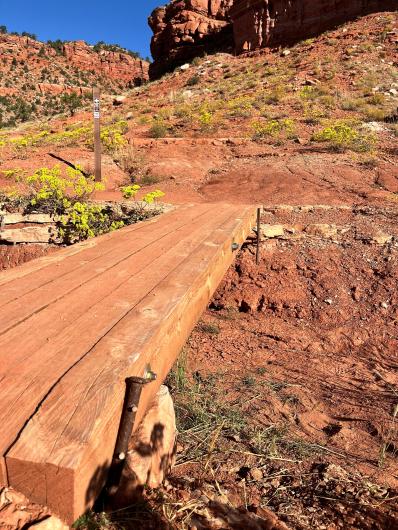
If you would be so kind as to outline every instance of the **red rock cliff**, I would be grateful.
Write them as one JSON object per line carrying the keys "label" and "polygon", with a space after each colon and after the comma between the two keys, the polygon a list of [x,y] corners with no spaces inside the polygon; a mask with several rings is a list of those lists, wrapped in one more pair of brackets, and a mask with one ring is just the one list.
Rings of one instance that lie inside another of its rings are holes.
{"label": "red rock cliff", "polygon": [[115,79],[130,86],[140,83],[148,78],[148,62],[137,59],[126,53],[103,50],[98,52],[94,52],[91,46],[87,45],[84,41],[74,41],[65,43],[63,47],[63,53],[68,63],[76,67],[80,70],[93,70],[111,79]]}
{"label": "red rock cliff", "polygon": [[75,91],[80,92],[84,91],[85,87],[79,80],[78,74],[87,77],[88,84],[106,83],[122,88],[141,84],[148,79],[148,71],[149,63],[136,58],[124,51],[110,51],[103,49],[97,51],[83,41],[67,42],[62,45],[58,52],[50,45],[25,36],[6,34],[0,34],[0,55],[1,59],[0,70],[0,91],[1,95],[11,95],[21,92],[23,87],[24,97],[29,98],[29,89],[34,97],[37,86],[41,93],[57,94],[70,90],[71,85],[75,86]]}
{"label": "red rock cliff", "polygon": [[311,37],[361,15],[385,9],[398,9],[398,0],[259,0],[235,0],[229,14],[232,20],[234,36],[235,48],[238,53],[269,46],[288,44],[304,38]]}
{"label": "red rock cliff", "polygon": [[155,9],[149,19],[149,24],[154,33],[151,46],[154,62],[150,69],[150,76],[155,77],[194,57],[210,51],[224,51],[233,45],[237,53],[253,50],[263,47],[289,44],[301,39],[313,36],[344,22],[361,15],[385,9],[394,10],[398,9],[398,0],[176,0],[172,0],[167,6]]}
{"label": "red rock cliff", "polygon": [[233,48],[232,28],[228,16],[228,12],[234,0],[172,0],[167,6],[155,9],[149,18],[149,24],[154,33],[151,45],[151,50],[154,61],[150,68],[150,77],[155,77],[195,57],[209,51],[221,51]]}

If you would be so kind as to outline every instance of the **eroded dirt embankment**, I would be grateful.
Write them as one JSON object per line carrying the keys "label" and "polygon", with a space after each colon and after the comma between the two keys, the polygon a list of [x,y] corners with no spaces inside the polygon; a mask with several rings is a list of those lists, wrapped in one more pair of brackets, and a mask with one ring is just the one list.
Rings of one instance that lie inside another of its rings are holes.
{"label": "eroded dirt embankment", "polygon": [[35,258],[41,257],[55,250],[57,247],[50,245],[35,244],[19,245],[0,245],[0,271],[8,269],[22,264]]}
{"label": "eroded dirt embankment", "polygon": [[[217,484],[238,506],[243,497],[255,513],[261,514],[261,507],[271,508],[292,528],[376,528],[381,529],[394,528],[398,520],[396,496],[398,484],[397,464],[398,348],[398,247],[397,208],[271,208],[263,216],[264,230],[270,237],[263,242],[260,266],[255,265],[253,245],[244,249],[219,288],[210,307],[191,337],[187,352],[189,374],[203,386],[211,378],[213,382],[207,391],[234,409],[237,405],[246,422],[243,434],[218,438]],[[202,480],[206,473],[201,465],[192,468]]]}

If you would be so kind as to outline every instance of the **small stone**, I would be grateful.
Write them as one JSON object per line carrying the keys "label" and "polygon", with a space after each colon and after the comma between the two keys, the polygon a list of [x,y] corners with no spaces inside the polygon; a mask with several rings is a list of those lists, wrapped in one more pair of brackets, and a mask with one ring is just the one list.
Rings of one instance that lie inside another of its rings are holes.
{"label": "small stone", "polygon": [[118,106],[122,105],[125,101],[126,100],[126,96],[119,95],[114,98],[113,103],[114,106]]}
{"label": "small stone", "polygon": [[385,309],[389,308],[388,307],[388,303],[384,301],[385,302],[381,302],[380,306]]}
{"label": "small stone", "polygon": [[379,233],[372,237],[372,241],[377,244],[380,245],[384,245],[387,243],[391,242],[393,238],[391,235],[380,232]]}
{"label": "small stone", "polygon": [[190,67],[191,66],[187,63],[185,64],[181,66],[180,65],[180,70],[185,71],[189,69]]}
{"label": "small stone", "polygon": [[305,226],[305,232],[312,235],[326,239],[331,239],[333,240],[337,238],[339,229],[336,225],[317,223],[319,224],[313,224]]}
{"label": "small stone", "polygon": [[333,301],[331,298],[328,298],[324,300],[325,303],[329,305],[332,305]]}
{"label": "small stone", "polygon": [[261,224],[260,228],[264,237],[271,238],[275,238],[284,236],[284,229],[283,225],[279,225]]}
{"label": "small stone", "polygon": [[291,54],[291,51],[289,50],[283,50],[282,54],[280,55],[285,56],[287,56]]}
{"label": "small stone", "polygon": [[177,496],[182,500],[186,502],[190,499],[190,493],[188,491],[184,490],[179,490]]}
{"label": "small stone", "polygon": [[31,528],[35,530],[67,530],[69,527],[66,525],[59,519],[53,516],[46,519],[45,520],[38,523],[34,524]]}
{"label": "small stone", "polygon": [[192,498],[199,499],[202,495],[202,491],[199,489],[197,489],[193,491],[191,495]]}
{"label": "small stone", "polygon": [[261,469],[257,468],[254,468],[250,470],[250,474],[249,472],[251,478],[256,481],[261,481],[263,478],[263,473]]}

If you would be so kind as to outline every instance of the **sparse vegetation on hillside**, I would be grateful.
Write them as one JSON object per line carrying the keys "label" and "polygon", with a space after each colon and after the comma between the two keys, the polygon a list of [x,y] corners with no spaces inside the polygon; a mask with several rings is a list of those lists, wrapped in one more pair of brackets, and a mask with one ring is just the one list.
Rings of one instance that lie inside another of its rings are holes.
{"label": "sparse vegetation on hillside", "polygon": [[[110,55],[108,68],[102,69],[101,64],[102,58],[97,55],[102,51],[113,51],[128,56],[128,60],[141,58],[136,53],[118,46],[99,43],[95,47],[85,46],[88,66],[84,70],[73,59],[73,44],[59,39],[50,40],[45,43],[36,42],[28,44],[18,41],[14,37],[27,37],[36,40],[35,36],[25,32],[19,34],[15,32],[9,33],[6,27],[2,25],[0,33],[0,98],[0,128],[13,127],[19,123],[44,117],[51,117],[58,114],[71,113],[81,108],[88,108],[88,98],[93,86],[99,86],[105,93],[116,94],[137,82],[140,83],[141,67],[137,64],[137,71],[131,66],[124,66],[123,75],[118,74],[117,70],[121,64],[117,56]],[[21,112],[21,104],[16,108],[15,98],[23,100],[25,107]],[[69,44],[69,52],[64,51]],[[112,67],[116,70],[112,74]],[[88,67],[92,63],[92,68]]]}
{"label": "sparse vegetation on hillside", "polygon": [[[370,16],[285,49],[236,56],[221,54],[201,57],[154,82],[123,91],[122,98],[110,96],[123,88],[116,82],[65,65],[61,40],[44,46],[25,64],[10,52],[0,59],[4,67],[0,87],[35,90],[35,82],[87,86],[99,80],[104,90],[101,103],[103,167],[108,179],[101,186],[81,173],[93,174],[93,129],[90,96],[36,94],[31,101],[15,95],[0,96],[0,122],[8,129],[0,131],[0,181],[5,186],[16,184],[13,192],[0,193],[1,210],[50,212],[58,218],[58,241],[69,244],[110,231],[150,215],[148,206],[165,194],[175,203],[221,201],[265,204],[261,227],[260,264],[255,263],[255,246],[247,241],[167,380],[175,403],[179,433],[176,470],[159,491],[144,489],[144,503],[106,514],[89,512],[73,525],[80,530],[117,530],[133,528],[227,528],[225,521],[212,519],[214,506],[249,528],[247,514],[267,518],[271,511],[296,530],[354,528],[382,530],[395,527],[398,517],[396,484],[398,404],[391,368],[396,347],[397,282],[398,126],[397,15],[381,14]],[[60,167],[37,167],[58,154],[81,165],[64,172]],[[118,200],[117,212],[90,199],[106,186],[106,197]],[[118,46],[98,43],[92,53],[127,52]],[[33,73],[37,61],[41,73]]]}

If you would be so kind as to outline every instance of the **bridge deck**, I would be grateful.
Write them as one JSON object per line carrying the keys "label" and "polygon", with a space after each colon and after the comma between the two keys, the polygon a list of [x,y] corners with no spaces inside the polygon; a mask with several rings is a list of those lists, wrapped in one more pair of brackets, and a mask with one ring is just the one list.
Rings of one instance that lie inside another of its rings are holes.
{"label": "bridge deck", "polygon": [[140,420],[206,305],[233,259],[232,242],[243,243],[254,224],[255,208],[222,204],[183,205],[159,217],[66,249],[0,274],[0,485],[7,484],[26,494],[31,501],[45,504],[70,523],[90,506],[102,487],[112,458],[124,396],[124,379],[130,375],[142,375],[148,363],[158,375],[158,380],[147,385],[142,395],[136,423]]}

